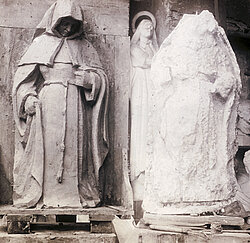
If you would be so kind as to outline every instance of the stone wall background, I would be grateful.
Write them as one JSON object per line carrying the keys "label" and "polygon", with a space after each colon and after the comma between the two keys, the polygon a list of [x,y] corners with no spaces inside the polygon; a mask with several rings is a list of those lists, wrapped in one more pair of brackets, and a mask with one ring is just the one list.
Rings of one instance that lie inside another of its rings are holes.
{"label": "stone wall background", "polygon": [[[109,79],[110,96],[109,103],[109,122],[110,144],[110,152],[106,160],[102,170],[102,174],[105,178],[104,193],[106,203],[118,205],[124,204],[128,197],[124,191],[123,169],[124,155],[124,151],[128,151],[128,104],[129,82],[129,48],[130,40],[128,34],[129,0],[107,0],[103,1],[99,0],[78,0],[84,12],[84,17],[86,22],[84,27],[87,33],[87,38],[92,42],[98,53]],[[36,0],[0,0],[0,59],[0,156],[0,204],[11,203],[12,199],[12,189],[13,179],[12,175],[14,150],[14,125],[12,111],[11,89],[12,90],[13,77],[16,71],[18,62],[31,42],[36,26],[41,20],[45,12],[55,0],[48,0],[42,1]]]}
{"label": "stone wall background", "polygon": [[225,4],[225,0],[184,0],[186,1],[180,0],[160,0],[162,1],[154,0],[130,0],[130,24],[133,17],[136,13],[140,11],[145,10],[152,12],[156,18],[157,22],[157,28],[156,30],[159,44],[161,44],[164,40],[172,31],[176,26],[183,15],[184,14],[199,14],[203,10],[208,10],[213,13],[220,25],[225,26],[225,19],[226,13]]}

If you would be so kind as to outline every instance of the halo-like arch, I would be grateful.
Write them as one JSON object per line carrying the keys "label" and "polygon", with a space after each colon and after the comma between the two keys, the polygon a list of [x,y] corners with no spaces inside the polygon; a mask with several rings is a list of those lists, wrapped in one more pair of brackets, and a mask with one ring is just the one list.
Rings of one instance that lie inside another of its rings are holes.
{"label": "halo-like arch", "polygon": [[154,16],[151,12],[147,11],[141,11],[139,12],[133,17],[132,22],[132,29],[133,33],[134,33],[136,29],[135,25],[138,18],[142,16],[148,16],[151,20],[153,24],[154,28],[156,28],[156,20]]}

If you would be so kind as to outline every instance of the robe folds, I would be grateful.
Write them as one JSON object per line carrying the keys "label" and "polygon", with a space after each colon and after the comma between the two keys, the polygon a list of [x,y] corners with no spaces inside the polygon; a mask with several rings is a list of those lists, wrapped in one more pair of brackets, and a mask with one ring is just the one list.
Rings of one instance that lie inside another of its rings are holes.
{"label": "robe folds", "polygon": [[141,21],[131,40],[130,52],[131,62],[131,93],[130,98],[131,120],[131,132],[130,155],[131,182],[133,187],[134,199],[136,201],[143,199],[143,192],[145,168],[147,157],[147,137],[149,104],[149,92],[152,88],[153,84],[150,78],[150,71],[151,61],[158,48],[155,31],[153,31],[153,35],[144,42],[140,40],[141,31],[148,26],[150,21],[145,19]]}
{"label": "robe folds", "polygon": [[[108,80],[99,60],[98,54],[92,45],[82,35],[82,29],[72,37],[62,37],[53,30],[59,19],[65,16],[71,16],[79,21],[79,12],[76,7],[69,4],[66,6],[64,2],[69,1],[59,1],[49,9],[44,18],[49,19],[51,24],[41,36],[35,38],[20,62],[14,78],[13,93],[13,105],[16,128],[16,141],[14,171],[14,193],[13,197],[14,205],[20,207],[33,207],[37,206],[54,207],[94,207],[99,205],[101,201],[99,175],[99,171],[108,152],[107,117],[108,93]],[[92,84],[91,88],[87,88],[78,82],[74,72],[79,69],[86,71]],[[25,102],[29,96],[34,96],[39,100],[36,104],[36,113],[32,116],[25,113]],[[65,7],[71,8],[66,14]],[[60,15],[60,9],[64,9],[64,13]],[[75,11],[77,15],[73,16]],[[64,8],[60,7],[64,4]]]}

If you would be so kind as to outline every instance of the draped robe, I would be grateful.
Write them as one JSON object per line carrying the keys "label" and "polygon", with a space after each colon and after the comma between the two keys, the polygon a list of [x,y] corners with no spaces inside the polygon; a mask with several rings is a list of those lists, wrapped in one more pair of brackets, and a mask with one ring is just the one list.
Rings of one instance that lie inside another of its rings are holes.
{"label": "draped robe", "polygon": [[[14,78],[13,95],[14,116],[16,124],[16,141],[14,171],[14,193],[13,197],[14,205],[21,207],[33,207],[37,205],[52,207],[94,207],[100,203],[99,172],[108,151],[107,124],[107,113],[108,91],[107,78],[99,60],[98,54],[92,45],[83,37],[81,30],[72,37],[65,38],[60,36],[53,30],[59,19],[65,16],[71,16],[77,20],[82,12],[70,4],[64,6],[64,13],[60,15],[60,10],[64,1],[57,1],[44,16],[53,20],[49,29],[43,34],[35,39],[21,60]],[[74,72],[80,67],[86,71],[93,84],[91,88],[87,89],[77,82]],[[25,101],[30,96],[36,96],[39,101],[36,105],[36,113],[32,116],[27,115],[25,111]],[[69,12],[65,11],[69,6]]]}

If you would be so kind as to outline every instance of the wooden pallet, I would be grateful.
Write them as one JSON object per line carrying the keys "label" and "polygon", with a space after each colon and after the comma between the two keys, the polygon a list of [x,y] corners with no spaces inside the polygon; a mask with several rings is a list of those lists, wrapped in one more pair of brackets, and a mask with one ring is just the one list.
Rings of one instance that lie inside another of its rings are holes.
{"label": "wooden pallet", "polygon": [[213,234],[225,232],[239,232],[250,233],[246,228],[244,218],[240,217],[226,216],[214,215],[210,216],[190,215],[162,215],[156,214],[144,213],[143,222],[146,225],[151,229],[156,230],[167,232],[171,232],[187,234],[191,232],[199,231],[205,232],[209,232]]}
{"label": "wooden pallet", "polygon": [[7,232],[10,234],[25,234],[29,233],[37,228],[47,227],[64,230],[69,229],[88,230],[92,233],[113,233],[114,231],[112,221],[116,215],[121,218],[129,217],[134,213],[122,207],[109,206],[94,208],[62,208],[40,209],[25,209],[15,208],[12,206],[0,206],[0,216],[7,215]]}
{"label": "wooden pallet", "polygon": [[226,216],[212,215],[214,216],[202,216],[196,215],[198,216],[188,215],[164,215],[156,214],[144,213],[143,219],[144,219],[145,224],[152,225],[164,225],[169,226],[167,225],[186,226],[201,226],[215,224],[225,225],[238,226],[243,226],[244,224],[244,218],[240,217]]}

